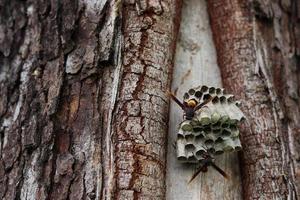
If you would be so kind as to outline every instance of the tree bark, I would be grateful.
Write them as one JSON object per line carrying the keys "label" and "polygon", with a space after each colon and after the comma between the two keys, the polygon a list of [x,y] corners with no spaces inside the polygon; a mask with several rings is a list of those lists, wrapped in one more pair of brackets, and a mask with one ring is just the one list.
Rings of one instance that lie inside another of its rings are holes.
{"label": "tree bark", "polygon": [[244,148],[242,155],[242,177],[244,192],[244,199],[296,199],[299,186],[299,154],[296,150],[299,145],[299,127],[298,123],[299,119],[299,72],[296,68],[299,64],[299,28],[299,1],[252,1],[241,0],[227,1],[209,0],[208,5],[212,28],[224,85],[226,89],[235,94],[242,100],[242,108],[246,115],[247,121],[242,127],[242,140]]}
{"label": "tree bark", "polygon": [[175,45],[180,7],[179,1],[133,1],[107,0],[95,1],[75,0],[29,1],[6,0],[1,2],[0,49],[0,90],[2,95],[0,101],[0,199],[160,199],[164,198],[165,157],[168,111],[168,100],[165,91],[169,86],[172,67],[173,50]]}
{"label": "tree bark", "polygon": [[[118,98],[112,108],[113,112],[108,118],[108,136],[105,141],[109,143],[106,147],[105,155],[109,155],[109,160],[106,166],[108,180],[104,182],[104,199],[108,198],[127,199],[163,199],[165,194],[165,177],[166,141],[168,126],[168,99],[166,92],[170,86],[172,67],[172,63],[178,26],[179,6],[179,1],[158,1],[155,0],[146,2],[142,1],[135,4],[129,2],[124,4],[123,11],[123,23],[124,45],[121,80],[115,89],[118,93]],[[116,183],[115,187],[111,184]],[[111,135],[114,137],[110,140]]]}
{"label": "tree bark", "polygon": [[[295,0],[266,1],[258,0],[208,0],[208,9],[213,35],[212,39],[204,1],[191,0],[183,7],[195,10],[185,10],[177,49],[173,88],[179,96],[187,88],[203,84],[221,86],[220,68],[223,86],[242,100],[242,108],[248,118],[241,128],[244,149],[241,155],[241,177],[236,155],[228,155],[215,162],[226,169],[232,178],[227,182],[212,170],[202,175],[190,185],[186,184],[194,171],[194,167],[183,168],[176,163],[172,145],[177,126],[182,113],[171,105],[169,139],[167,141],[168,123],[168,98],[164,92],[171,86],[172,67],[180,16],[181,0],[100,0],[96,1],[86,0],[26,0],[1,0],[0,5],[0,199],[166,199],[242,199],[242,193],[244,199],[295,199],[299,197],[300,179],[300,138],[299,82],[300,26],[300,4]],[[166,166],[166,151],[168,145],[168,162]]]}

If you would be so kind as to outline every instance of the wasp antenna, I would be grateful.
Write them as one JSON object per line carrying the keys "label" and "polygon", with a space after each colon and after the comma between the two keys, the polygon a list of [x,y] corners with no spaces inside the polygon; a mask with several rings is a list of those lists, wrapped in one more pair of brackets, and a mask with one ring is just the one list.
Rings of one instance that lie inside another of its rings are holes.
{"label": "wasp antenna", "polygon": [[203,103],[197,105],[194,109],[194,111],[196,111],[203,107],[203,106],[207,104],[215,98],[216,96],[212,97],[211,97],[203,102]]}
{"label": "wasp antenna", "polygon": [[201,172],[208,166],[205,164],[203,165],[195,172],[191,178],[188,183],[189,185],[200,173]]}
{"label": "wasp antenna", "polygon": [[225,172],[220,168],[213,162],[210,163],[213,168],[221,174],[224,178],[229,179],[229,176],[225,173],[227,172]]}
{"label": "wasp antenna", "polygon": [[183,109],[183,111],[185,107],[178,99],[173,93],[167,90],[166,94],[167,92],[167,96],[168,95]]}

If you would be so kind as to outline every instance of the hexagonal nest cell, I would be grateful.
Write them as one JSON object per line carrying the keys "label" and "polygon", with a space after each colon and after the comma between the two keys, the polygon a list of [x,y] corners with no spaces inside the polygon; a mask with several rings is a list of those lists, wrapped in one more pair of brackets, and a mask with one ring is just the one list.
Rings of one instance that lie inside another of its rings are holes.
{"label": "hexagonal nest cell", "polygon": [[193,88],[184,94],[184,101],[186,102],[192,99],[196,100],[199,104],[212,97],[214,97],[212,101],[196,112],[194,118],[191,120],[184,120],[180,125],[176,143],[177,157],[179,161],[186,163],[197,163],[204,159],[205,155],[209,154],[212,158],[225,152],[240,151],[242,148],[239,137],[239,132],[237,124],[245,118],[242,112],[239,108],[239,102],[234,100],[234,96],[229,94],[224,94],[224,88],[209,87],[204,85],[196,88]]}

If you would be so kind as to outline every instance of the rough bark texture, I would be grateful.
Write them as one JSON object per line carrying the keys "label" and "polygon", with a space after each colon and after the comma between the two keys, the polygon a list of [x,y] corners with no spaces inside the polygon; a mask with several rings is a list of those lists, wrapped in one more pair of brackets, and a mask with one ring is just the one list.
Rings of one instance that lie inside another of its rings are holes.
{"label": "rough bark texture", "polygon": [[[124,14],[123,16],[124,22],[123,28],[124,34],[124,48],[121,81],[116,89],[119,93],[117,101],[113,108],[114,113],[111,117],[110,127],[113,140],[109,141],[109,148],[105,155],[110,155],[109,162],[106,169],[110,168],[115,172],[111,173],[109,169],[107,176],[108,180],[104,182],[107,197],[114,197],[122,199],[163,199],[165,192],[165,173],[166,141],[168,125],[168,98],[165,92],[170,86],[171,70],[173,56],[176,38],[178,19],[179,2],[170,0],[166,1],[154,1],[142,1],[135,4],[129,2],[125,3],[123,10]],[[116,183],[114,188],[110,183]]]}
{"label": "rough bark texture", "polygon": [[[222,87],[222,82],[218,65],[216,51],[213,41],[211,29],[209,23],[209,17],[207,11],[206,0],[189,0],[183,2],[182,13],[180,28],[176,49],[173,77],[172,80],[172,91],[176,92],[177,97],[182,100],[183,94],[193,87],[205,84],[211,86]],[[197,165],[179,163],[177,159],[173,144],[176,140],[179,123],[183,121],[182,110],[176,103],[172,102],[170,106],[169,136],[167,168],[167,177],[166,182],[167,188],[166,199],[171,200],[203,200],[210,199],[237,200],[242,199],[242,186],[237,153],[227,153],[216,157],[216,163],[231,177],[226,181],[214,168],[209,168],[208,173],[201,173],[193,182],[188,183],[193,174],[196,172]]]}
{"label": "rough bark texture", "polygon": [[214,38],[218,55],[218,59],[225,88],[236,94],[242,100],[242,107],[247,117],[247,121],[242,128],[242,140],[244,148],[242,156],[242,177],[245,199],[296,199],[299,188],[299,154],[296,150],[299,146],[299,69],[299,20],[299,1],[260,1],[232,0],[209,0],[208,4]]}
{"label": "rough bark texture", "polygon": [[3,0],[0,4],[0,181],[0,199],[161,199],[164,195],[165,148],[166,144],[168,100],[164,92],[169,86],[173,51],[175,44],[179,2],[170,0],[126,1],[114,0],[110,1],[70,0],[33,1]]}
{"label": "rough bark texture", "polygon": [[[180,0],[50,0],[26,0],[1,0],[0,6],[0,199],[165,199],[165,169],[168,99],[164,92],[170,85],[172,62],[180,13]],[[300,188],[300,129],[299,125],[300,117],[299,103],[300,7],[298,0],[276,0],[272,1],[254,0],[208,0],[208,8],[224,86],[242,100],[243,109],[248,119],[242,128],[242,140],[244,148],[242,156],[242,177],[245,199],[295,199]],[[176,196],[169,185],[171,193],[167,197],[171,199],[215,198],[240,199],[239,187],[233,186],[239,183],[238,168],[234,164],[234,155],[219,163],[228,167],[229,174],[235,178],[229,184],[213,172],[209,172],[190,188]],[[192,65],[200,47],[192,41],[181,41]],[[186,69],[174,85],[179,92],[192,85],[186,85],[189,75],[194,81],[192,70]],[[202,73],[203,83],[220,85],[220,80],[216,80],[217,70],[215,66],[209,70],[213,75]],[[176,184],[176,179],[168,179],[168,184]],[[185,172],[189,175],[193,169],[189,168]],[[200,188],[205,192],[197,193]],[[216,61],[209,60],[210,65]],[[225,191],[218,193],[219,188]]]}

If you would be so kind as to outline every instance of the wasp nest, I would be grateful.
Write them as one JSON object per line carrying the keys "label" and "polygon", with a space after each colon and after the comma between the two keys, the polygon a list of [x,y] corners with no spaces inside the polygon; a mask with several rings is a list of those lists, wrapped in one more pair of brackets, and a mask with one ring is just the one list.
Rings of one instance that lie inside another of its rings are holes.
{"label": "wasp nest", "polygon": [[184,94],[184,101],[187,102],[193,99],[200,103],[212,98],[212,100],[199,110],[195,114],[192,120],[185,120],[180,124],[179,131],[177,135],[177,154],[178,160],[182,162],[197,163],[204,159],[205,155],[209,155],[212,157],[228,152],[241,150],[241,145],[239,137],[239,131],[237,127],[237,123],[244,119],[244,115],[238,107],[239,103],[234,100],[234,96],[223,93],[224,89],[204,86],[190,89],[187,93]]}

